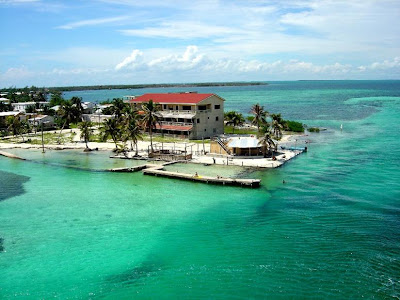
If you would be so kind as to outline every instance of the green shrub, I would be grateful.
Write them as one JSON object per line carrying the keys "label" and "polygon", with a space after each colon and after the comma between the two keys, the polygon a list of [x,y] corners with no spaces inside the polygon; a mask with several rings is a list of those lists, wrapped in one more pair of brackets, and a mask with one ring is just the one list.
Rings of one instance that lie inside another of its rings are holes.
{"label": "green shrub", "polygon": [[307,131],[311,132],[315,132],[319,133],[320,131],[321,130],[317,127],[311,127],[307,129],[309,130]]}
{"label": "green shrub", "polygon": [[289,131],[296,132],[304,132],[304,125],[302,123],[294,121],[286,120],[285,123],[285,129]]}

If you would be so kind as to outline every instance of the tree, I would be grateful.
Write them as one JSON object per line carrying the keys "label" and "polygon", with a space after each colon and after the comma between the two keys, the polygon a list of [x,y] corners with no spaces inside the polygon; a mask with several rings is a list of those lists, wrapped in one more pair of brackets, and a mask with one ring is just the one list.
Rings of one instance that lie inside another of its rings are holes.
{"label": "tree", "polygon": [[20,120],[18,116],[8,116],[6,120],[7,130],[12,133],[13,137],[14,136],[20,135],[22,138],[23,143],[24,141],[23,133],[27,131],[29,129],[29,125],[27,122],[23,121]]}
{"label": "tree", "polygon": [[123,101],[122,99],[118,98],[114,98],[112,102],[112,106],[111,110],[113,115],[118,119],[120,119],[122,116],[126,107],[126,105]]}
{"label": "tree", "polygon": [[280,139],[282,136],[283,124],[286,122],[282,119],[281,114],[271,114],[272,121],[271,126],[271,130],[273,135],[278,139]]}
{"label": "tree", "polygon": [[61,105],[61,106],[58,112],[59,115],[63,121],[63,124],[60,131],[59,138],[59,140],[60,142],[62,130],[66,127],[69,127],[69,124],[75,122],[76,122],[77,111],[76,113],[77,108],[70,103],[72,102],[66,101]]}
{"label": "tree", "polygon": [[225,114],[226,124],[228,125],[232,125],[233,129],[233,135],[234,133],[235,127],[238,126],[242,125],[245,121],[243,116],[242,114],[235,111],[231,111]]}
{"label": "tree", "polygon": [[259,145],[261,145],[263,149],[263,153],[265,158],[267,155],[267,149],[269,154],[270,152],[271,154],[271,149],[275,149],[277,147],[272,139],[270,132],[268,130],[266,131],[265,131],[259,141]]}
{"label": "tree", "polygon": [[26,113],[32,113],[33,115],[33,125],[35,135],[36,133],[36,124],[37,126],[36,121],[36,106],[34,105],[29,105],[28,107],[27,105],[26,111],[25,109]]}
{"label": "tree", "polygon": [[11,111],[13,110],[12,106],[9,102],[8,104],[3,102],[0,102],[0,112]]}
{"label": "tree", "polygon": [[58,105],[62,105],[65,101],[62,96],[62,92],[58,91],[53,91],[51,92],[50,107],[52,107]]}
{"label": "tree", "polygon": [[266,118],[268,114],[268,112],[263,108],[265,107],[261,106],[257,103],[258,104],[253,105],[251,109],[251,112],[254,116],[253,120],[251,122],[252,124],[257,126],[257,130],[259,133],[260,127],[260,125],[266,123]]}
{"label": "tree", "polygon": [[152,136],[152,132],[154,128],[155,129],[157,124],[161,125],[160,120],[161,116],[159,112],[160,108],[161,109],[159,105],[155,104],[151,99],[148,103],[143,103],[142,106],[144,113],[142,120],[142,126],[149,131],[151,151],[153,152]]}
{"label": "tree", "polygon": [[139,125],[139,115],[137,110],[131,105],[126,105],[128,106],[125,106],[123,114],[124,118],[123,124],[123,137],[125,141],[130,140],[131,142],[131,151],[133,151],[133,145],[137,146],[136,147],[136,151],[135,156],[139,155],[138,154],[138,139],[142,139],[141,132],[141,128]]}
{"label": "tree", "polygon": [[124,139],[125,141],[130,140],[131,147],[131,151],[133,151],[133,145],[135,145],[136,151],[134,156],[138,156],[138,139],[142,140],[141,129],[141,128],[136,120],[130,120],[132,121],[128,121],[124,128]]}
{"label": "tree", "polygon": [[72,97],[70,101],[75,107],[76,119],[78,120],[82,120],[83,110],[82,102],[82,98],[78,97]]}
{"label": "tree", "polygon": [[115,145],[115,150],[119,149],[118,148],[117,141],[120,139],[121,135],[121,129],[117,119],[114,118],[105,120],[101,129],[104,142],[110,135]]}
{"label": "tree", "polygon": [[28,113],[34,113],[36,112],[36,108],[35,105],[30,105],[26,107],[25,112]]}
{"label": "tree", "polygon": [[89,121],[85,121],[81,123],[80,123],[79,127],[81,131],[81,133],[80,137],[84,139],[86,145],[86,149],[89,149],[88,144],[89,141],[93,131],[91,127],[92,125],[93,124]]}

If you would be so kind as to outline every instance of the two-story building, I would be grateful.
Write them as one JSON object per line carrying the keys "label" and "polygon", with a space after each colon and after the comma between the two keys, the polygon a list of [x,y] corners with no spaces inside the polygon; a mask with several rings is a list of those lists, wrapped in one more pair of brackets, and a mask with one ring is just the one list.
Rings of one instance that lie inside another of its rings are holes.
{"label": "two-story building", "polygon": [[195,139],[209,138],[216,135],[224,133],[224,99],[214,94],[200,94],[196,92],[183,92],[181,93],[147,94],[138,97],[132,96],[128,96],[129,102],[135,106],[140,111],[143,103],[149,102],[151,100],[160,106],[159,114],[161,117],[160,124],[157,125],[156,132],[167,134],[176,135],[186,138]]}
{"label": "two-story building", "polygon": [[49,106],[49,102],[41,101],[43,102],[36,102],[30,101],[32,102],[19,102],[10,104],[13,106],[14,111],[25,112],[26,112],[27,108],[30,107],[38,107]]}

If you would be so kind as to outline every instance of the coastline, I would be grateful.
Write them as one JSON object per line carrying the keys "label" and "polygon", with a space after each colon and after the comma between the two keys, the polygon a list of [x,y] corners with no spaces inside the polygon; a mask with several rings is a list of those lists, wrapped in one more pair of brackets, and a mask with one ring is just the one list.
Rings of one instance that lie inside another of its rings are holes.
{"label": "coastline", "polygon": [[[197,164],[234,166],[258,168],[276,168],[281,166],[299,154],[303,151],[297,150],[287,150],[279,149],[279,153],[274,161],[271,157],[265,158],[261,156],[251,157],[241,157],[229,155],[225,155],[210,153],[210,144],[206,143],[201,145],[190,141],[184,140],[181,142],[173,142],[159,143],[153,142],[153,146],[158,147],[160,143],[164,149],[173,149],[183,151],[191,149],[192,157],[188,162]],[[66,150],[77,150],[86,148],[86,144],[79,139],[80,134],[79,129],[74,129],[76,134],[73,142],[69,142],[62,144],[44,144],[45,150],[53,150],[57,151]],[[42,149],[42,145],[38,144],[20,143],[8,143],[0,142],[0,149],[3,150],[16,148],[25,149]],[[93,150],[104,151],[111,151],[115,149],[115,144],[111,142],[89,142],[88,147]],[[148,159],[147,151],[150,146],[150,141],[138,141],[139,157],[142,159]],[[278,145],[284,145],[289,144],[299,137],[306,136],[305,134],[297,135],[284,135]],[[113,158],[130,159],[134,159],[135,151],[127,151],[125,155],[114,155]],[[198,151],[201,147],[202,151]]]}

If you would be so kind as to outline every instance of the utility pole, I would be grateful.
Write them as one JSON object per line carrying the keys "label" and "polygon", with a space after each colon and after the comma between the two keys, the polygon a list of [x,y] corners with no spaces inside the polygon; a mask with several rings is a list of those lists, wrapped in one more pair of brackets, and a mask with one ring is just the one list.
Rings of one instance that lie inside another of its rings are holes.
{"label": "utility pole", "polygon": [[44,140],[43,125],[43,120],[41,126],[41,132],[42,130],[41,134],[42,144],[42,153],[45,153],[44,146]]}

